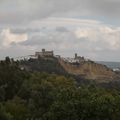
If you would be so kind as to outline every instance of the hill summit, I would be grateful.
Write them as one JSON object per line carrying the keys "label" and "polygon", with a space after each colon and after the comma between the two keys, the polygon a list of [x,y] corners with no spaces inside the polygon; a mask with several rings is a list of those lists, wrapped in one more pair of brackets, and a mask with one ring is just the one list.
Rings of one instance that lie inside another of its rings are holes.
{"label": "hill summit", "polygon": [[110,68],[107,67],[107,66],[100,64],[97,63],[91,60],[87,59],[82,56],[78,56],[76,52],[74,58],[66,58],[59,56],[61,55],[56,55],[55,56],[54,51],[47,51],[44,49],[43,48],[41,52],[36,52],[35,55],[30,55],[25,58],[23,59],[25,60],[20,60],[21,65],[19,66],[23,69],[25,69],[31,71],[36,71],[52,73],[61,74],[65,75],[66,74],[71,74],[77,76],[79,76],[86,79],[90,80],[94,80],[101,83],[102,82],[109,82],[115,80],[120,80],[120,74],[118,73],[117,73]]}

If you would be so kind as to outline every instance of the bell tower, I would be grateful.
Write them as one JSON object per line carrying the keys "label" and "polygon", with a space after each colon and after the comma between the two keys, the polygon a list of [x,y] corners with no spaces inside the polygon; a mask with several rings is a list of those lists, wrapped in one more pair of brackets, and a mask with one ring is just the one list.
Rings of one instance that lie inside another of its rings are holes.
{"label": "bell tower", "polygon": [[75,53],[75,59],[77,59],[77,53]]}

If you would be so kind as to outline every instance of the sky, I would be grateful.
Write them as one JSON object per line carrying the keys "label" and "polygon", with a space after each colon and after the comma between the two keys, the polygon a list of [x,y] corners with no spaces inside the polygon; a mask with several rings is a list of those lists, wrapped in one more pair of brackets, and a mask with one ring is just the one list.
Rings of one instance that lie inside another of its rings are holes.
{"label": "sky", "polygon": [[74,53],[78,53],[78,55],[83,56],[87,58],[92,60],[103,61],[120,61],[120,13],[119,15],[120,7],[120,0],[0,0],[0,60],[7,56],[16,57],[34,54],[35,51],[41,51],[42,48],[45,48],[47,50],[54,50],[55,54],[59,54],[64,57],[74,57]]}

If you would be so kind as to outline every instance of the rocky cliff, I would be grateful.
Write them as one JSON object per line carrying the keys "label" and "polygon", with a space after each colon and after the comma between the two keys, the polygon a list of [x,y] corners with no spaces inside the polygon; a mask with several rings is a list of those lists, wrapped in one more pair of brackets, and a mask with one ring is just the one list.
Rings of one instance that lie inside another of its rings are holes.
{"label": "rocky cliff", "polygon": [[96,81],[99,82],[109,82],[115,80],[120,80],[120,75],[119,75],[116,73],[111,69],[104,65],[99,64],[94,62],[88,61],[81,62],[80,64],[72,64],[65,62],[63,61],[65,60],[60,59],[59,61],[60,63],[67,72],[75,75],[79,75],[82,76],[87,79],[91,79]]}

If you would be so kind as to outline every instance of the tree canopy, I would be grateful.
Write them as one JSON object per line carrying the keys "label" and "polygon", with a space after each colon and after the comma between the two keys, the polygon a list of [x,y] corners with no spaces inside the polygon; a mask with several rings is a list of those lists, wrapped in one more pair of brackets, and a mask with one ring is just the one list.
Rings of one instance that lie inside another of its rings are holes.
{"label": "tree canopy", "polygon": [[119,120],[120,116],[120,91],[119,89],[115,90],[116,89],[107,89],[99,87],[93,84],[91,85],[85,85],[77,86],[75,81],[74,78],[70,77],[71,76],[66,77],[63,75],[58,75],[53,73],[39,72],[28,72],[24,70],[21,70],[17,62],[11,61],[11,60],[7,58],[6,61],[2,61],[0,64],[0,120],[74,120]]}

